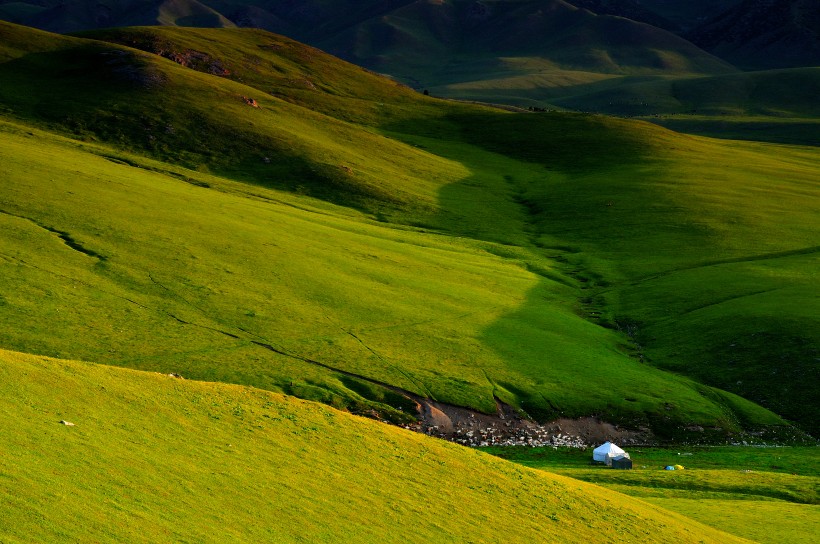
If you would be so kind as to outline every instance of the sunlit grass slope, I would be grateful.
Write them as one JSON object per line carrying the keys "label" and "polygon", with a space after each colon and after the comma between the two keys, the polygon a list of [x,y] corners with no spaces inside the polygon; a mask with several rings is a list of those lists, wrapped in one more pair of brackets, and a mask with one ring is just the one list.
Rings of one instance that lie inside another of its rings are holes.
{"label": "sunlit grass slope", "polygon": [[120,28],[82,33],[82,37],[94,38],[131,47],[163,56],[199,71],[216,75],[254,87],[267,95],[272,95],[340,119],[370,123],[383,119],[390,119],[412,108],[433,108],[418,92],[391,80],[373,74],[321,51],[285,37],[258,30],[246,29],[184,29],[169,27],[145,27],[141,28]]}
{"label": "sunlit grass slope", "polygon": [[[0,356],[0,411],[5,422],[0,433],[0,452],[5,460],[0,473],[0,539],[6,542],[40,541],[151,542],[189,541],[206,542],[380,542],[531,542],[534,535],[559,542],[588,542],[601,536],[639,542],[734,542],[733,537],[639,501],[583,483],[534,471],[455,445],[339,412],[323,406],[254,389],[181,380],[166,376],[1,351]],[[76,425],[61,426],[61,419]]]}

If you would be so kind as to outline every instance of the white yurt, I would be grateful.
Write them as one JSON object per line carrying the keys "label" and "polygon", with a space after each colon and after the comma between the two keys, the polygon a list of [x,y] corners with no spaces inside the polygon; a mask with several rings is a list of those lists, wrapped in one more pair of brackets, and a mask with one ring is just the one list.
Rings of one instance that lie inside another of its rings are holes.
{"label": "white yurt", "polygon": [[619,455],[624,455],[626,452],[616,445],[610,442],[606,442],[593,450],[593,461],[606,463],[608,458],[610,459]]}

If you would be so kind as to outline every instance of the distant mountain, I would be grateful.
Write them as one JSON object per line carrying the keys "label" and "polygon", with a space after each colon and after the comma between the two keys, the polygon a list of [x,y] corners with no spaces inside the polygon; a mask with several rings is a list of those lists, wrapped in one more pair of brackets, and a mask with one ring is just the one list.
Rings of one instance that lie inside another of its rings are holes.
{"label": "distant mountain", "polygon": [[734,7],[743,1],[741,0],[638,0],[642,7],[675,24],[677,28],[684,31],[694,28]]}
{"label": "distant mountain", "polygon": [[488,75],[493,77],[540,73],[544,71],[567,70],[614,74],[659,73],[724,73],[734,70],[731,66],[668,31],[620,17],[595,14],[560,0],[491,1],[448,0],[439,2],[416,1],[384,15],[361,22],[332,37],[319,41],[319,46],[341,57],[376,70],[390,73],[404,79],[415,78],[426,84],[448,84],[487,79]]}
{"label": "distant mountain", "polygon": [[[147,0],[0,0],[0,19],[61,33],[112,27],[151,25],[207,27],[255,27],[290,36],[358,64],[414,79],[430,87],[446,82],[434,75],[437,69],[472,77],[499,67],[493,58],[526,54],[546,61],[553,68],[609,73],[658,71],[709,74],[725,72],[726,66],[703,51],[746,69],[768,69],[820,65],[820,4],[815,0],[531,0]],[[445,83],[467,80],[457,75]]]}
{"label": "distant mountain", "polygon": [[571,4],[579,8],[586,9],[594,13],[601,15],[610,15],[628,18],[635,21],[644,23],[668,30],[674,31],[679,29],[679,24],[665,17],[659,12],[648,7],[640,0],[569,0]]}
{"label": "distant mountain", "polygon": [[20,23],[57,32],[67,32],[117,26],[158,25],[211,27],[242,26],[257,27],[294,37],[366,67],[433,84],[443,77],[459,80],[486,76],[486,71],[503,64],[502,57],[536,57],[540,68],[546,63],[555,68],[610,73],[659,72],[712,74],[729,71],[731,67],[661,27],[671,28],[675,25],[642,5],[639,1],[617,2],[610,0],[526,0],[512,2],[508,0],[399,0],[355,2],[351,0],[264,1],[214,0],[156,0],[147,3],[135,0],[62,2],[58,0],[32,0],[28,3],[0,1],[0,14]]}
{"label": "distant mountain", "polygon": [[20,21],[30,26],[57,32],[69,32],[88,29],[115,26],[158,25],[209,27],[232,27],[236,25],[215,10],[196,0],[153,0],[148,2],[136,0],[121,0],[114,2],[92,2],[88,1],[68,2],[50,2],[54,4],[36,12]]}
{"label": "distant mountain", "polygon": [[739,66],[751,69],[764,69],[780,67],[820,66],[820,3],[815,0],[745,0],[734,8],[695,28],[687,35],[694,43]]}

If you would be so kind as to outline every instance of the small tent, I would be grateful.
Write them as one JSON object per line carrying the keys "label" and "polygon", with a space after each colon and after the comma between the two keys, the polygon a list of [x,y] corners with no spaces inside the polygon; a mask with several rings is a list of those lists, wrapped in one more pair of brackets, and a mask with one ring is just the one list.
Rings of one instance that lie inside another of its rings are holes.
{"label": "small tent", "polygon": [[607,442],[593,450],[593,461],[606,463],[607,459],[607,456],[614,457],[627,453],[616,445],[609,442]]}
{"label": "small tent", "polygon": [[628,454],[624,454],[613,458],[611,461],[611,467],[614,469],[626,469],[628,470],[633,468],[633,463]]}

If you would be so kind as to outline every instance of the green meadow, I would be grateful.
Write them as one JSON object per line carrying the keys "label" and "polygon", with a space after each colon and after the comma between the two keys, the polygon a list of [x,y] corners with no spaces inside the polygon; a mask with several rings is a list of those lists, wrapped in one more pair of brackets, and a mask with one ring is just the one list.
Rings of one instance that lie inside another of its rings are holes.
{"label": "green meadow", "polygon": [[[679,447],[675,448],[627,448],[633,460],[633,470],[615,470],[600,466],[591,466],[591,450],[503,448],[486,448],[488,452],[523,465],[593,483],[675,512],[740,537],[763,543],[793,542],[806,543],[813,541],[820,526],[820,479],[817,468],[818,448],[783,447],[775,448],[723,447],[701,448]],[[685,470],[667,471],[662,469],[667,465],[682,465]]]}
{"label": "green meadow", "polygon": [[[818,346],[814,254],[818,199],[815,177],[820,157],[814,149],[717,141],[680,135],[650,124],[577,114],[518,114],[427,98],[290,41],[257,31],[161,29],[102,32],[99,38],[211,60],[190,67],[120,45],[58,36],[4,24],[0,92],[7,122],[2,126],[4,254],[2,344],[17,350],[261,387],[360,411],[374,409],[393,420],[408,420],[412,407],[394,388],[491,413],[498,398],[539,420],[592,415],[633,427],[648,426],[665,439],[702,439],[684,430],[696,424],[719,432],[762,429],[790,436],[782,415],[812,432],[815,422],[793,400],[817,398],[809,356]],[[58,105],[47,101],[54,82],[66,88]],[[730,361],[724,353],[732,344],[743,357]],[[777,369],[769,368],[772,354],[784,355]],[[207,74],[216,63],[231,76]],[[313,88],[291,83],[307,76]]]}
{"label": "green meadow", "polygon": [[[117,29],[70,38],[0,22],[0,349],[0,457],[0,541],[41,541],[524,542],[539,534],[549,541],[586,542],[602,537],[637,542],[807,541],[818,528],[816,447],[699,449],[685,444],[816,443],[818,394],[820,153],[816,147],[718,139],[680,134],[652,123],[576,113],[531,114],[431,98],[283,37],[242,29]],[[636,470],[625,473],[588,466],[588,451],[492,449],[488,455],[377,422],[410,423],[417,418],[415,396],[495,414],[499,400],[537,422],[586,416],[650,434],[668,448],[634,451]],[[687,470],[668,474],[659,467],[680,462]]]}
{"label": "green meadow", "polygon": [[6,463],[0,469],[0,538],[5,542],[47,541],[52,542],[339,542],[403,542],[421,540],[440,542],[531,542],[534,535],[562,542],[585,542],[601,536],[636,542],[740,542],[744,541],[672,512],[572,479],[525,468],[467,448],[300,400],[252,388],[182,380],[165,375],[1,351],[0,412],[7,424],[0,431],[0,450]]}

